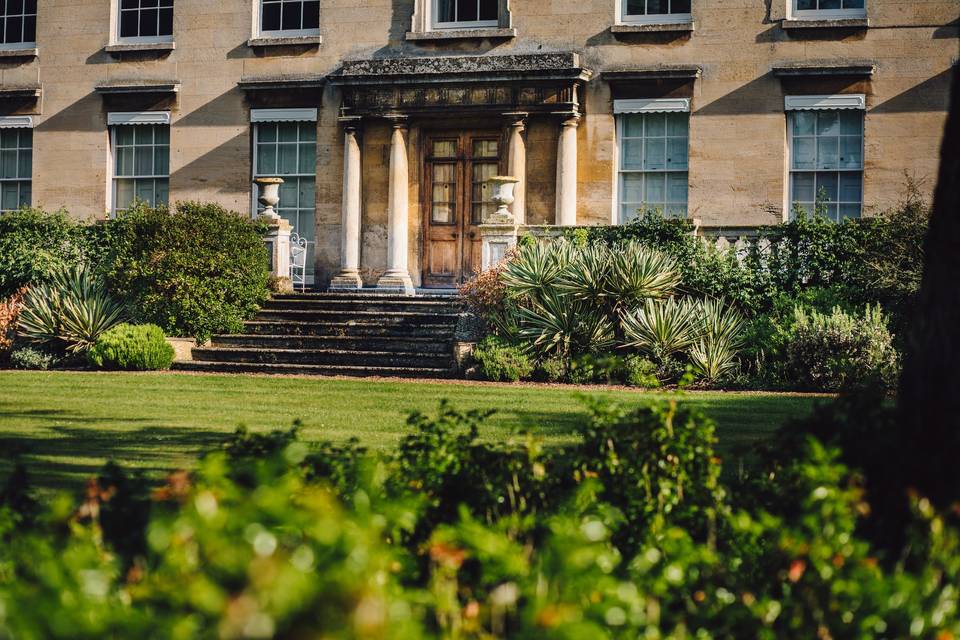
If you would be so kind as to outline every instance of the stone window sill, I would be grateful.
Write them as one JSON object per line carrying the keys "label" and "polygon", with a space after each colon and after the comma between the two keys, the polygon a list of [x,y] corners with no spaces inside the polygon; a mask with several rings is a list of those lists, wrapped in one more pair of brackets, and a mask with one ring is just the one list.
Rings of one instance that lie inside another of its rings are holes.
{"label": "stone window sill", "polygon": [[420,32],[406,32],[406,40],[411,41],[440,41],[449,40],[480,39],[513,38],[517,36],[517,30],[512,28],[502,28],[490,27],[492,28],[461,29],[439,30]]}
{"label": "stone window sill", "polygon": [[695,23],[691,21],[682,23],[659,23],[637,24],[619,24],[611,26],[610,31],[615,34],[653,33],[666,32],[693,32],[695,29]]}
{"label": "stone window sill", "polygon": [[103,50],[109,54],[114,55],[128,53],[142,53],[149,54],[154,53],[159,54],[171,52],[176,48],[175,42],[169,41],[170,42],[146,43],[118,43],[107,45]]}
{"label": "stone window sill", "polygon": [[796,19],[784,20],[781,27],[785,30],[820,29],[865,29],[869,27],[869,22],[867,18],[844,18],[840,19]]}
{"label": "stone window sill", "polygon": [[322,35],[310,35],[308,36],[272,37],[260,37],[252,38],[247,41],[247,45],[252,48],[302,46],[318,46],[322,44]]}
{"label": "stone window sill", "polygon": [[33,48],[15,49],[8,49],[0,48],[0,58],[35,58],[39,56],[38,48],[34,47]]}

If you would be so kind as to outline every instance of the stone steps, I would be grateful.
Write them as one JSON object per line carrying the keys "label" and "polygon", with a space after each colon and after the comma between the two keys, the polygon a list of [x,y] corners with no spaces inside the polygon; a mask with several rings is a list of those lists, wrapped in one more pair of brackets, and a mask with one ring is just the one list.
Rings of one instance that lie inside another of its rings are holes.
{"label": "stone steps", "polygon": [[457,372],[454,356],[454,339],[462,305],[458,298],[450,296],[429,296],[406,297],[394,295],[337,293],[324,294],[302,293],[276,296],[269,300],[252,321],[245,323],[243,334],[214,336],[208,345],[193,349],[193,362],[177,363],[177,368],[183,370],[249,373],[357,376],[454,377]]}

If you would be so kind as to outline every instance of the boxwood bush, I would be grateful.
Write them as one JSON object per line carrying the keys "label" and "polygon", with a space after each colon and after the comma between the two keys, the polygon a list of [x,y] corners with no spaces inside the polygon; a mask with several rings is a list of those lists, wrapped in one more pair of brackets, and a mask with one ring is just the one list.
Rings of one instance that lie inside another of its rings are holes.
{"label": "boxwood bush", "polygon": [[97,243],[102,249],[98,267],[112,293],[128,301],[138,322],[157,324],[169,335],[195,337],[202,341],[214,333],[241,332],[244,321],[253,315],[268,295],[268,255],[262,239],[262,224],[215,204],[181,201],[172,209],[138,206],[99,227]]}
{"label": "boxwood bush", "polygon": [[88,362],[96,368],[130,370],[162,370],[169,369],[174,359],[174,349],[166,340],[163,330],[155,325],[134,325],[125,323],[112,328],[101,336],[87,354]]}
{"label": "boxwood bush", "polygon": [[50,213],[35,209],[22,209],[0,214],[0,298],[6,298],[24,286],[48,280],[54,275],[73,265],[84,263],[91,252],[90,240],[86,226],[70,218],[64,210]]}

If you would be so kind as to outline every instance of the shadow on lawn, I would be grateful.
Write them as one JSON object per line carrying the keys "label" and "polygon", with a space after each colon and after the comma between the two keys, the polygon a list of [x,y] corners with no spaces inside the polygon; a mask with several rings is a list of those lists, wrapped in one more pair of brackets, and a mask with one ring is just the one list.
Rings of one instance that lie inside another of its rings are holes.
{"label": "shadow on lawn", "polygon": [[[0,450],[3,454],[0,464],[0,482],[4,481],[18,460],[24,464],[30,474],[32,485],[42,489],[57,489],[80,490],[86,478],[96,475],[102,468],[104,461],[114,460],[127,469],[135,468],[150,476],[159,478],[172,471],[186,459],[196,458],[200,453],[216,449],[229,435],[198,429],[188,429],[155,425],[128,431],[61,426],[48,427],[45,435],[0,435]],[[82,419],[68,418],[58,411],[57,418],[72,422],[86,422]],[[10,415],[0,411],[0,419]],[[99,419],[101,424],[110,420]]]}

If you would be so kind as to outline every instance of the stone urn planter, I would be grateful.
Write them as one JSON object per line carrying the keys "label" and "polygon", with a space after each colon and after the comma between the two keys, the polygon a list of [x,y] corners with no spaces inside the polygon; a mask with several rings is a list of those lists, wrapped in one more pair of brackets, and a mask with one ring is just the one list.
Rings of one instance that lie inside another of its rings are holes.
{"label": "stone urn planter", "polygon": [[279,186],[284,183],[284,179],[277,177],[264,177],[253,180],[259,187],[259,194],[258,201],[264,206],[264,210],[260,214],[260,218],[270,222],[275,222],[280,220],[280,216],[276,212],[275,207],[279,202]]}
{"label": "stone urn planter", "polygon": [[521,181],[517,178],[512,176],[495,176],[488,179],[487,182],[491,188],[491,200],[497,206],[497,210],[491,217],[489,222],[498,223],[508,223],[513,221],[513,216],[508,207],[515,202],[514,192],[516,185]]}

